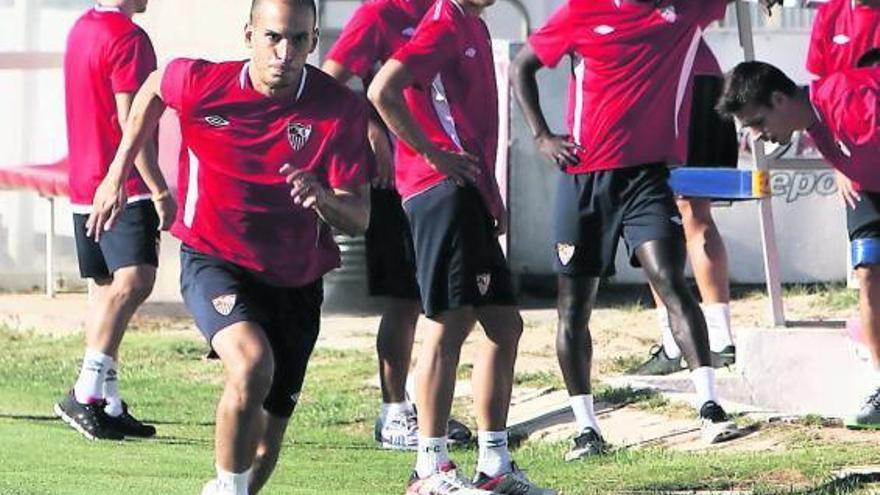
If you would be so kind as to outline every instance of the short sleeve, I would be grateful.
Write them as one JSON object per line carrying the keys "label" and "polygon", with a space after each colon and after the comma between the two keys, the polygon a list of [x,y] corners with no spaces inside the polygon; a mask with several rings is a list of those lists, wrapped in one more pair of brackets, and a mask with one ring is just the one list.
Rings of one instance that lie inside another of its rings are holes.
{"label": "short sleeve", "polygon": [[443,19],[434,19],[426,18],[418,27],[411,40],[397,51],[392,57],[405,66],[418,84],[426,87],[444,67],[451,61],[455,60],[458,45],[454,26]]}
{"label": "short sleeve", "polygon": [[192,75],[196,67],[201,61],[191,59],[177,58],[168,63],[165,68],[160,86],[161,97],[165,104],[181,113],[185,98],[189,92]]}
{"label": "short sleeve", "polygon": [[111,86],[114,93],[135,93],[151,73],[156,70],[156,56],[152,44],[145,32],[140,29],[134,29],[111,45],[107,58],[109,67]]}
{"label": "short sleeve", "polygon": [[827,38],[827,24],[826,20],[828,5],[826,4],[819,8],[812,27],[806,63],[806,67],[809,72],[815,76],[820,78],[829,75],[827,46],[825,41]]}
{"label": "short sleeve", "polygon": [[698,5],[700,9],[699,16],[699,21],[700,27],[704,28],[713,22],[724,19],[726,13],[728,4],[728,0],[701,0]]}
{"label": "short sleeve", "polygon": [[528,43],[541,63],[547,67],[555,67],[563,57],[575,49],[572,44],[574,37],[569,6],[566,2],[554,13],[546,24],[528,38]]}
{"label": "short sleeve", "polygon": [[333,144],[329,149],[333,150],[326,163],[326,179],[331,188],[350,189],[367,183],[370,174],[373,169],[373,158],[367,138],[368,106],[362,99],[351,96],[351,103],[347,105],[349,109],[340,119],[336,129],[337,134],[333,139]]}
{"label": "short sleeve", "polygon": [[389,56],[380,32],[381,21],[375,3],[366,3],[360,6],[343,30],[339,38],[328,53],[326,58],[335,61],[362,79],[367,78],[371,70],[376,63],[385,59]]}

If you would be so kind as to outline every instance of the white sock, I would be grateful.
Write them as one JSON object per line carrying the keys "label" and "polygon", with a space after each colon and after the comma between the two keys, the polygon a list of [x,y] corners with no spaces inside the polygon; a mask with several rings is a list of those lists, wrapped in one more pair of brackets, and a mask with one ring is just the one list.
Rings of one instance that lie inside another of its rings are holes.
{"label": "white sock", "polygon": [[248,485],[251,472],[250,468],[241,473],[234,473],[226,471],[216,465],[218,486],[221,490],[231,495],[248,495]]}
{"label": "white sock", "polygon": [[105,413],[113,417],[118,417],[123,413],[122,400],[118,388],[118,366],[116,361],[111,358],[109,365],[106,371],[103,389],[104,398],[106,402],[105,409]]}
{"label": "white sock", "polygon": [[872,393],[880,388],[880,366],[875,365],[874,369],[872,370],[870,384],[871,390],[868,392]]}
{"label": "white sock", "polygon": [[662,342],[664,350],[667,356],[672,359],[679,358],[682,354],[680,349],[673,336],[667,308],[664,306],[656,308],[656,314],[661,330]]}
{"label": "white sock", "polygon": [[511,457],[508,448],[508,436],[506,431],[480,431],[478,434],[479,456],[478,460],[477,471],[483,473],[491,478],[512,471],[512,466]]}
{"label": "white sock", "polygon": [[596,433],[601,435],[597,419],[595,415],[593,397],[592,394],[569,396],[571,407],[576,419],[578,431],[582,431],[589,427],[593,429]]}
{"label": "white sock", "polygon": [[690,377],[694,385],[696,392],[696,407],[698,410],[707,402],[712,401],[719,404],[717,394],[714,369],[710,366],[704,366],[695,369],[691,372]]}
{"label": "white sock", "polygon": [[449,463],[449,457],[447,445],[447,437],[425,437],[419,436],[418,445],[417,461],[415,470],[419,478],[426,478],[435,473],[440,471],[440,467]]}
{"label": "white sock", "polygon": [[97,351],[87,349],[85,353],[81,369],[80,374],[74,386],[74,394],[77,401],[84,404],[97,400],[103,399],[103,387],[107,370],[110,364],[114,360],[110,356]]}
{"label": "white sock", "polygon": [[411,404],[405,401],[404,402],[383,404],[383,407],[387,406],[386,411],[386,417],[412,413],[413,410]]}
{"label": "white sock", "polygon": [[713,352],[720,352],[725,348],[733,345],[733,340],[731,332],[730,317],[730,307],[728,303],[701,304],[701,306],[707,325],[709,338],[710,348]]}

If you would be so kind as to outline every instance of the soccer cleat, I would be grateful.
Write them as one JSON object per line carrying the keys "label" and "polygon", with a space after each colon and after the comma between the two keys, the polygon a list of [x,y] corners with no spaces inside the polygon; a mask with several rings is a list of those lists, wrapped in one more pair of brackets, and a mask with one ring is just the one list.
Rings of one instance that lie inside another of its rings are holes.
{"label": "soccer cleat", "polygon": [[474,484],[477,488],[497,494],[512,495],[556,495],[556,490],[540,487],[528,479],[525,472],[518,469],[515,463],[512,463],[512,471],[494,477],[490,477],[481,472],[477,474]]}
{"label": "soccer cleat", "polygon": [[453,463],[448,463],[437,472],[426,478],[419,478],[416,472],[413,473],[406,491],[406,495],[490,495],[495,492],[480,489],[475,487],[471,482],[459,476]]}
{"label": "soccer cleat", "polygon": [[472,440],[473,435],[470,429],[465,425],[459,421],[451,417],[448,422],[447,431],[448,445],[464,445],[468,443]]}
{"label": "soccer cleat", "polygon": [[713,368],[719,368],[728,367],[734,365],[736,360],[735,354],[736,350],[734,345],[727,346],[719,352],[711,351],[711,363]]}
{"label": "soccer cleat", "polygon": [[121,415],[117,417],[107,415],[108,422],[111,427],[127,436],[147,438],[154,436],[156,433],[156,427],[146,424],[137,419],[130,414],[128,409],[128,405],[123,401],[122,406],[123,411]]}
{"label": "soccer cleat", "polygon": [[640,375],[666,375],[680,371],[683,369],[682,357],[670,358],[666,353],[663,345],[653,345],[650,351],[650,358],[646,361],[631,371],[631,374]]}
{"label": "soccer cleat", "polygon": [[701,428],[702,430],[701,434],[703,441],[709,444],[719,443],[730,440],[739,436],[740,432],[734,421],[729,417],[722,407],[713,401],[707,401],[700,409]]}
{"label": "soccer cleat", "polygon": [[97,401],[87,404],[80,404],[75,397],[72,389],[62,400],[55,404],[54,411],[65,423],[82,434],[86,438],[92,440],[106,439],[111,440],[122,440],[124,437],[123,433],[113,428],[104,410],[104,401]]}
{"label": "soccer cleat", "polygon": [[379,431],[379,443],[383,449],[413,451],[417,450],[418,444],[418,427],[416,414],[412,411],[388,416]]}
{"label": "soccer cleat", "polygon": [[862,404],[858,412],[853,415],[846,418],[844,424],[847,428],[854,429],[880,429],[880,387],[867,397]]}
{"label": "soccer cleat", "polygon": [[587,427],[573,439],[573,446],[564,456],[565,461],[572,461],[604,454],[608,449],[608,445],[601,435],[592,428]]}

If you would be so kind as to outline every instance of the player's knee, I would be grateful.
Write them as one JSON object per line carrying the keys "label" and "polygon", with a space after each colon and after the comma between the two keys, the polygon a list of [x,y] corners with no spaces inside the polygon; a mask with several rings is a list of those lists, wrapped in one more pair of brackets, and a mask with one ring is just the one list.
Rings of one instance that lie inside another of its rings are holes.
{"label": "player's knee", "polygon": [[147,299],[153,290],[155,279],[155,269],[134,269],[127,271],[117,273],[111,285],[111,293],[114,300],[120,305],[139,305]]}
{"label": "player's knee", "polygon": [[861,265],[856,270],[856,275],[860,283],[860,286],[866,288],[876,289],[880,288],[880,265],[873,264],[871,265]]}
{"label": "player's knee", "polygon": [[271,353],[262,351],[247,353],[240,353],[235,358],[226,361],[226,375],[227,385],[234,389],[242,402],[251,404],[262,403],[268,394],[272,384],[275,365]]}

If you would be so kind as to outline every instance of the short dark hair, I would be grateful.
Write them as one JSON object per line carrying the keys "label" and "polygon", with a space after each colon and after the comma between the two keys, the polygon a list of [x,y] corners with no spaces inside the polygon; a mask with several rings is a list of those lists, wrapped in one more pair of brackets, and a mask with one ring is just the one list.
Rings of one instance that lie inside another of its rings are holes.
{"label": "short dark hair", "polygon": [[859,59],[856,66],[860,68],[865,67],[873,67],[880,66],[880,47],[875,47],[866,51]]}
{"label": "short dark hair", "polygon": [[778,91],[790,96],[796,95],[797,85],[779,69],[772,65],[763,62],[751,61],[740,63],[726,75],[722,94],[716,105],[716,111],[723,117],[731,119],[733,115],[749,105],[772,106],[771,97],[774,92]]}
{"label": "short dark hair", "polygon": [[[317,22],[317,8],[315,0],[283,0],[285,3],[296,6],[303,6],[311,10]],[[250,21],[253,23],[254,13],[261,3],[267,0],[252,0],[252,3],[249,16]]]}

